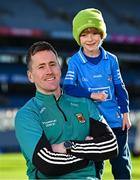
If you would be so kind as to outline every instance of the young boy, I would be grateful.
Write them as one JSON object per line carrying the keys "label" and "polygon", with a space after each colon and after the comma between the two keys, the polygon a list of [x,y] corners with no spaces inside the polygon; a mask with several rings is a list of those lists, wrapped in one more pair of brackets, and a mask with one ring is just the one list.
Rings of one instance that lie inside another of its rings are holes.
{"label": "young boy", "polygon": [[[129,149],[128,144],[128,129],[132,126],[129,117],[129,103],[128,94],[122,79],[120,71],[117,57],[111,53],[103,49],[102,44],[107,35],[106,30],[106,25],[102,16],[102,14],[99,10],[92,8],[88,9],[82,10],[74,17],[73,22],[73,36],[76,41],[80,47],[79,51],[73,55],[69,61],[68,66],[68,70],[64,82],[64,89],[67,94],[79,97],[85,97],[90,98],[97,103],[99,109],[116,135],[119,147],[119,157],[109,160],[112,166],[112,172],[115,179],[131,179],[131,162]],[[101,174],[102,170],[101,168],[102,164],[98,162],[97,173],[98,178],[101,178]]]}

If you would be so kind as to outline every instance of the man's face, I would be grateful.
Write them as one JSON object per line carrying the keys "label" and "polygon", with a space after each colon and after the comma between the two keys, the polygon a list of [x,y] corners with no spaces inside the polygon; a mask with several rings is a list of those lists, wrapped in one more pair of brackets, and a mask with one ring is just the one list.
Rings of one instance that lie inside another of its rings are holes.
{"label": "man's face", "polygon": [[60,84],[59,86],[61,75],[61,70],[59,65],[57,59],[56,55],[51,51],[44,50],[44,51],[37,52],[36,54],[31,57],[31,68],[28,72],[28,76],[29,80],[33,83],[35,83],[35,85],[38,91],[39,91],[46,94],[54,94],[60,91]]}

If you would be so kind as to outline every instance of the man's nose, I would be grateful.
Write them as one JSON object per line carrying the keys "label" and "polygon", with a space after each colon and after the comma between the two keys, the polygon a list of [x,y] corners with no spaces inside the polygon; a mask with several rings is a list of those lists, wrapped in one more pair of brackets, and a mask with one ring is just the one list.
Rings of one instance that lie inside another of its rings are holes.
{"label": "man's nose", "polygon": [[47,68],[46,66],[46,72],[47,74],[51,74],[52,73],[52,69],[48,66]]}

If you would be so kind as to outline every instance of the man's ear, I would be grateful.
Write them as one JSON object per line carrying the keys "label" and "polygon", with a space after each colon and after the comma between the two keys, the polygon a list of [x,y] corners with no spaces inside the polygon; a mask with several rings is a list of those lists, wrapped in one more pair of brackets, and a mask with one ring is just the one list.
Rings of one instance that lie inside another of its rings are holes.
{"label": "man's ear", "polygon": [[28,78],[31,83],[34,83],[33,76],[32,77],[32,72],[28,70],[27,73]]}

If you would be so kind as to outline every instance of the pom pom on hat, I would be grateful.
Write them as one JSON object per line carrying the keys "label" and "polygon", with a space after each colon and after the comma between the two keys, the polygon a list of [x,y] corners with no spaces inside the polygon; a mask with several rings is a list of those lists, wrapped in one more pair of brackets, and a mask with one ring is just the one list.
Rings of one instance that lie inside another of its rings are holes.
{"label": "pom pom on hat", "polygon": [[103,39],[105,39],[107,35],[106,32],[106,25],[102,16],[102,13],[97,9],[93,8],[89,8],[87,9],[81,10],[81,11],[77,13],[73,20],[73,36],[77,43],[80,45],[79,37],[82,31],[88,28],[95,28],[99,30],[103,35]]}

